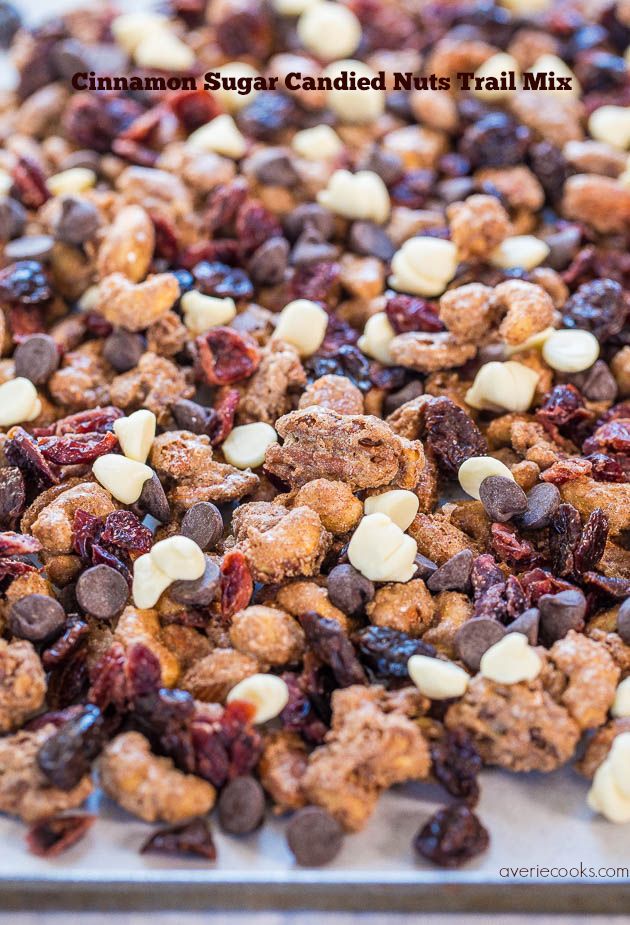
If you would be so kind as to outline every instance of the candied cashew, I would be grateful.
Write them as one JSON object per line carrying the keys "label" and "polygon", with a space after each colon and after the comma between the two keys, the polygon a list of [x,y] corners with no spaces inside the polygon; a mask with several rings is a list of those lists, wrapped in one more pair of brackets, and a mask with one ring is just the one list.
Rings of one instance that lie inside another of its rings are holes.
{"label": "candied cashew", "polygon": [[334,620],[339,623],[344,631],[348,631],[348,619],[346,615],[331,603],[326,588],[318,585],[314,582],[297,580],[286,584],[277,590],[272,603],[296,617],[307,611],[313,611],[323,617]]}
{"label": "candied cashew", "polygon": [[542,287],[520,280],[509,280],[495,287],[492,297],[492,308],[501,315],[505,314],[499,329],[499,335],[508,344],[514,346],[522,343],[535,334],[550,326],[554,319],[554,306],[551,298]]}
{"label": "candied cashew", "polygon": [[42,706],[46,693],[46,680],[45,673],[38,655],[31,643],[24,640],[16,640],[10,644],[0,638],[0,734],[12,731],[22,725],[24,721]]}
{"label": "candied cashew", "polygon": [[138,282],[146,276],[153,254],[155,243],[155,233],[153,224],[144,209],[137,205],[130,205],[121,209],[106,234],[100,246],[97,258],[97,272],[101,280],[110,274],[119,273],[132,282]]}
{"label": "candied cashew", "polygon": [[179,296],[179,285],[175,276],[170,273],[161,273],[150,277],[143,282],[135,283],[126,278],[122,273],[112,273],[103,278],[99,284],[97,304],[94,309],[112,324],[132,332],[144,330],[164,317],[174,304]]}
{"label": "candied cashew", "polygon": [[363,514],[363,505],[355,496],[350,487],[345,482],[331,481],[324,479],[316,479],[300,487],[292,498],[290,507],[305,506],[309,507],[317,513],[325,529],[335,535],[343,534],[355,528]]}
{"label": "candied cashew", "polygon": [[497,198],[489,195],[477,194],[469,197],[464,201],[453,203],[446,209],[453,243],[457,246],[460,260],[485,260],[501,242],[513,232],[509,216]]}
{"label": "candied cashew", "polygon": [[74,517],[77,510],[82,510],[96,517],[105,517],[116,509],[116,505],[107,491],[95,482],[82,482],[74,486],[61,491],[47,504],[40,509],[30,528],[30,532],[39,541],[46,552],[58,555],[68,554],[73,551],[73,529]]}
{"label": "candied cashew", "polygon": [[492,289],[480,283],[471,283],[460,287],[448,290],[440,297],[439,306],[439,315],[444,324],[456,340],[460,343],[476,342],[480,344],[487,335],[492,316]]}
{"label": "candied cashew", "polygon": [[305,644],[304,632],[299,624],[291,615],[275,608],[259,605],[252,605],[233,615],[230,631],[230,639],[235,649],[258,660],[261,670],[267,670],[269,666],[282,666],[298,662],[304,654]]}
{"label": "candied cashew", "polygon": [[466,343],[458,343],[453,335],[449,332],[428,333],[410,332],[395,336],[388,347],[393,363],[422,372],[427,373],[461,366],[476,355],[477,349],[474,344]]}

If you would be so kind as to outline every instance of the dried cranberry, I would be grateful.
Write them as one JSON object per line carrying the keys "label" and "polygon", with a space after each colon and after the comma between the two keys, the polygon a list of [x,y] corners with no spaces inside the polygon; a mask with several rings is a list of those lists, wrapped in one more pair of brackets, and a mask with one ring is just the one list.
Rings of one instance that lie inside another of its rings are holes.
{"label": "dried cranberry", "polygon": [[13,170],[13,178],[15,191],[18,199],[27,209],[37,210],[52,196],[46,185],[46,178],[41,168],[31,157],[21,156]]}
{"label": "dried cranberry", "polygon": [[95,664],[90,672],[91,686],[87,696],[88,701],[96,705],[103,712],[112,704],[117,710],[123,710],[127,705],[125,667],[125,651],[121,643],[114,643]]}
{"label": "dried cranberry", "polygon": [[248,200],[239,208],[236,220],[236,234],[244,257],[249,257],[262,244],[267,240],[282,235],[282,227],[276,217],[257,200]]}
{"label": "dried cranberry", "polygon": [[367,682],[366,675],[357,657],[351,642],[337,621],[325,618],[313,611],[308,611],[298,617],[305,633],[308,644],[314,653],[322,662],[330,667],[339,686],[346,687],[356,684],[363,684]]}
{"label": "dried cranberry", "polygon": [[184,90],[175,92],[168,97],[167,103],[185,130],[189,133],[212,120],[220,113],[220,107],[211,94],[202,89],[188,91]]}
{"label": "dried cranberry", "polygon": [[25,260],[10,264],[0,271],[0,300],[7,302],[17,301],[27,305],[36,304],[50,299],[52,295],[50,285],[42,264],[34,260]]}
{"label": "dried cranberry", "polygon": [[17,533],[12,531],[0,532],[0,557],[15,555],[24,555],[33,554],[39,552],[42,547],[40,542],[33,536]]}
{"label": "dried cranberry", "polygon": [[[123,412],[119,409],[112,406],[87,410],[62,418],[55,423],[51,432],[58,436],[69,434],[104,433],[111,431],[115,420],[123,416]],[[42,436],[48,435],[37,429],[35,433]]]}
{"label": "dried cranberry", "polygon": [[630,453],[630,417],[613,419],[608,421],[597,428],[592,436],[583,443],[583,452],[587,454],[601,451],[626,454]]}
{"label": "dried cranberry", "polygon": [[545,396],[543,403],[536,411],[537,418],[554,439],[559,433],[571,439],[579,445],[583,441],[585,424],[592,421],[592,414],[585,406],[583,397],[575,386],[570,384],[556,385],[553,390]]}
{"label": "dried cranberry", "polygon": [[407,663],[411,655],[418,654],[433,657],[436,653],[434,647],[422,640],[388,627],[371,625],[360,630],[352,636],[352,641],[358,649],[360,659],[370,672],[378,679],[404,679],[408,678]]}
{"label": "dried cranberry", "polygon": [[16,578],[29,572],[37,571],[36,567],[29,563],[19,560],[8,558],[0,559],[0,580],[1,580],[7,577]]}
{"label": "dried cranberry", "polygon": [[628,312],[628,307],[621,285],[610,279],[596,279],[581,285],[565,304],[563,310],[563,325],[568,328],[578,328],[590,331],[602,343],[620,332],[624,325]]}
{"label": "dried cranberry", "polygon": [[29,477],[34,481],[35,485],[41,488],[46,488],[59,482],[59,478],[55,470],[44,457],[34,440],[22,427],[16,426],[9,431],[3,447],[6,458],[10,463],[23,471],[27,481]]}
{"label": "dried cranberry", "polygon": [[154,167],[158,159],[158,154],[147,146],[126,138],[119,137],[113,140],[111,144],[112,153],[138,166],[150,168]]}
{"label": "dried cranberry", "polygon": [[71,656],[50,672],[48,683],[48,693],[47,698],[49,707],[54,710],[62,709],[84,698],[89,679],[87,656],[87,649],[86,645],[80,645]]}
{"label": "dried cranberry", "polygon": [[147,839],[140,850],[142,854],[152,853],[181,856],[194,855],[212,861],[217,859],[217,852],[213,840],[209,821],[202,819],[196,819],[186,824],[170,828],[160,829]]}
{"label": "dried cranberry", "polygon": [[470,457],[484,455],[487,451],[486,440],[468,414],[450,399],[443,395],[434,399],[427,404],[424,413],[424,426],[427,446],[432,452],[441,471],[449,478],[455,478],[462,463]]}
{"label": "dried cranberry", "polygon": [[422,856],[440,866],[450,868],[457,867],[486,850],[489,844],[489,835],[477,816],[466,805],[453,805],[438,810],[417,834],[414,840],[414,848]]}
{"label": "dried cranberry", "polygon": [[293,299],[298,299],[302,298],[326,304],[335,299],[338,293],[339,288],[340,266],[335,262],[323,261],[318,263],[302,265],[296,269],[290,285]]}
{"label": "dried cranberry", "polygon": [[100,542],[111,544],[124,550],[142,553],[150,552],[153,540],[153,535],[150,529],[142,524],[138,517],[130,511],[118,510],[108,515],[104,523],[104,528],[100,536]]}
{"label": "dried cranberry", "polygon": [[449,794],[462,799],[471,807],[477,803],[479,795],[479,786],[476,778],[484,765],[468,733],[461,728],[448,732],[431,745],[432,770],[435,776]]}
{"label": "dried cranberry", "polygon": [[530,132],[525,126],[518,124],[510,115],[497,111],[486,115],[477,122],[469,126],[465,130],[460,143],[460,153],[466,157],[474,168],[515,166],[523,161],[530,138]]}
{"label": "dried cranberry", "polygon": [[198,287],[202,293],[224,298],[228,297],[245,300],[251,299],[254,293],[254,288],[248,276],[243,270],[231,267],[220,262],[208,262],[203,260],[192,267],[192,272]]}
{"label": "dried cranberry", "polygon": [[221,564],[221,613],[224,620],[229,621],[234,614],[243,609],[249,604],[253,593],[253,580],[246,560],[242,552],[238,550],[229,550],[225,555]]}
{"label": "dried cranberry", "polygon": [[11,304],[8,309],[8,318],[9,326],[13,341],[18,344],[31,335],[45,332],[44,314],[40,305],[31,305]]}
{"label": "dried cranberry", "polygon": [[546,594],[555,594],[567,590],[574,590],[574,586],[568,582],[562,580],[551,573],[540,568],[535,568],[520,576],[520,583],[525,593],[528,606],[536,606],[540,597]]}
{"label": "dried cranberry", "polygon": [[99,753],[104,743],[104,722],[100,711],[96,706],[86,705],[80,715],[69,720],[42,744],[37,755],[37,763],[40,770],[53,786],[63,790],[70,790],[77,786],[83,777],[90,772],[91,762]]}
{"label": "dried cranberry", "polygon": [[111,432],[102,434],[92,433],[46,437],[38,439],[38,447],[45,459],[59,465],[72,465],[90,463],[102,455],[111,453],[118,445],[117,437]]}
{"label": "dried cranberry", "polygon": [[156,256],[165,260],[169,265],[177,262],[179,253],[179,244],[176,231],[172,224],[163,217],[151,212],[150,217],[155,230],[155,252]]}
{"label": "dried cranberry", "polygon": [[239,177],[229,183],[221,184],[216,187],[209,196],[207,209],[204,220],[205,227],[210,234],[214,236],[219,232],[225,232],[232,229],[238,212],[248,196],[249,188],[246,180]]}
{"label": "dried cranberry", "polygon": [[195,772],[217,786],[222,786],[228,779],[250,772],[258,762],[262,749],[261,737],[251,724],[254,712],[251,704],[238,701],[234,701],[227,705],[220,719],[216,721],[208,721],[202,713],[192,719],[191,730],[195,761]]}
{"label": "dried cranberry", "polygon": [[436,307],[430,302],[422,298],[401,294],[396,294],[387,299],[385,310],[391,325],[398,334],[412,331],[437,332],[445,329],[439,317]]}
{"label": "dried cranberry", "polygon": [[12,526],[24,510],[26,506],[26,496],[24,478],[19,468],[7,466],[0,468],[0,526]]}
{"label": "dried cranberry", "polygon": [[253,337],[245,333],[241,334],[229,327],[215,327],[195,340],[198,351],[198,373],[209,385],[227,385],[252,376],[259,366],[261,357],[260,350]]}
{"label": "dried cranberry", "polygon": [[26,838],[28,849],[34,854],[40,857],[50,858],[58,856],[70,848],[83,838],[96,820],[96,816],[79,812],[72,812],[43,819],[31,826],[27,833]]}
{"label": "dried cranberry", "polygon": [[622,483],[627,482],[628,478],[622,465],[614,458],[602,453],[594,453],[585,457],[592,467],[592,476],[596,481],[600,481]]}
{"label": "dried cranberry", "polygon": [[206,431],[209,437],[212,446],[219,446],[227,437],[233,428],[235,415],[240,399],[239,390],[227,388],[221,389],[213,408],[208,409],[209,413]]}
{"label": "dried cranberry", "polygon": [[513,566],[526,566],[532,564],[538,557],[536,550],[528,540],[520,539],[506,524],[493,523],[491,527],[492,546],[497,555],[504,561]]}

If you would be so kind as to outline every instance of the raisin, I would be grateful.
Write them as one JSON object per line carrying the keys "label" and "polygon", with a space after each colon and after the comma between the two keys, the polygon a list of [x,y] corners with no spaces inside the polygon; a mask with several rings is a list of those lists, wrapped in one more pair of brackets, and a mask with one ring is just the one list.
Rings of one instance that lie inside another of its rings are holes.
{"label": "raisin", "polygon": [[19,468],[8,466],[0,469],[0,526],[12,526],[24,510],[26,506],[26,497],[24,479]]}
{"label": "raisin", "polygon": [[37,764],[44,775],[53,786],[63,790],[69,790],[75,787],[90,770],[92,760],[98,755],[104,743],[103,727],[104,723],[100,710],[95,706],[88,704],[80,715],[69,720],[41,746],[37,755]]}
{"label": "raisin", "polygon": [[216,25],[216,39],[222,51],[231,59],[237,59],[243,55],[250,56],[261,61],[271,53],[273,42],[273,32],[271,20],[265,7],[254,3],[243,3],[230,7],[226,7],[227,11]]}
{"label": "raisin", "polygon": [[260,364],[261,354],[254,338],[245,333],[240,334],[231,328],[217,326],[195,340],[198,351],[198,373],[209,385],[227,385],[252,376]]}
{"label": "raisin", "polygon": [[137,516],[130,511],[118,510],[108,515],[104,523],[104,528],[100,536],[100,542],[108,543],[127,551],[137,552],[141,554],[149,552],[153,541],[153,535],[150,529],[142,524]]}
{"label": "raisin", "polygon": [[194,718],[191,724],[192,740],[195,758],[195,773],[219,787],[233,777],[250,772],[258,762],[262,749],[262,740],[259,734],[250,724],[254,711],[251,704],[236,701],[227,705],[220,720],[210,723],[201,715]]}
{"label": "raisin", "polygon": [[466,805],[455,805],[442,808],[436,812],[420,830],[413,841],[414,849],[423,857],[442,867],[453,868],[484,852],[489,847],[489,835],[477,816]]}
{"label": "raisin", "polygon": [[582,395],[573,384],[562,384],[554,387],[552,391],[546,395],[542,405],[536,411],[536,417],[554,440],[559,433],[579,445],[585,437],[584,429],[586,424],[591,422],[593,415],[585,406]]}
{"label": "raisin", "polygon": [[424,426],[426,434],[426,442],[443,474],[450,478],[456,478],[459,468],[465,460],[473,456],[485,455],[487,451],[487,442],[475,424],[466,412],[447,397],[441,396],[429,402],[424,411]]}
{"label": "raisin", "polygon": [[376,388],[391,391],[400,389],[406,381],[406,368],[398,366],[383,366],[376,361],[369,362],[369,369],[370,381]]}
{"label": "raisin", "polygon": [[55,436],[38,439],[38,447],[45,459],[59,465],[73,465],[91,463],[102,455],[112,453],[118,445],[117,437],[111,431],[103,434],[76,434],[59,437]]}
{"label": "raisin", "polygon": [[296,104],[290,97],[276,91],[268,91],[256,95],[252,101],[240,112],[238,119],[239,126],[245,134],[261,141],[272,141],[291,127],[298,124],[299,114]]}
{"label": "raisin", "polygon": [[240,208],[245,202],[249,191],[247,181],[243,178],[237,178],[233,182],[218,185],[209,196],[207,209],[204,219],[204,223],[209,233],[214,236],[219,232],[224,232],[232,227]]}
{"label": "raisin", "polygon": [[264,242],[275,237],[282,236],[282,228],[276,217],[257,200],[249,200],[242,205],[238,212],[236,219],[236,234],[244,257],[249,257]]}
{"label": "raisin", "polygon": [[158,830],[145,841],[140,850],[142,854],[152,853],[181,856],[193,855],[212,861],[216,860],[217,854],[209,822],[203,819],[196,819],[184,825]]}
{"label": "raisin", "polygon": [[591,512],[573,552],[575,571],[578,573],[593,570],[603,555],[608,535],[608,519],[602,508],[596,508]]}
{"label": "raisin", "polygon": [[367,678],[350,640],[341,627],[335,620],[322,617],[314,611],[309,611],[299,616],[300,623],[305,633],[307,642],[314,653],[322,662],[330,667],[339,686],[346,687],[356,684],[366,684]]}
{"label": "raisin", "polygon": [[296,270],[290,284],[292,299],[298,299],[302,298],[325,304],[334,301],[338,293],[340,284],[339,280],[340,270],[338,263],[327,261],[321,261],[316,263],[301,265]]}
{"label": "raisin", "polygon": [[124,98],[97,93],[87,93],[72,96],[64,112],[63,126],[69,139],[81,147],[104,153],[109,152],[113,140],[124,132],[143,112],[141,105],[130,98]]}
{"label": "raisin", "polygon": [[387,299],[385,310],[390,323],[397,334],[414,331],[431,332],[443,331],[444,327],[440,319],[435,306],[426,299],[402,294],[397,294]]}
{"label": "raisin", "polygon": [[75,616],[67,622],[63,631],[59,638],[41,653],[41,661],[45,669],[50,670],[62,664],[74,655],[87,639],[89,632],[88,624]]}
{"label": "raisin", "polygon": [[309,696],[303,691],[298,679],[294,673],[285,672],[282,676],[289,690],[289,699],[279,718],[285,729],[299,733],[305,741],[311,744],[321,744],[329,729],[319,716]]}
{"label": "raisin", "polygon": [[575,571],[574,550],[580,539],[582,531],[581,519],[579,513],[571,504],[562,503],[552,517],[549,534],[549,548],[553,570],[560,577],[571,575]]}
{"label": "raisin", "polygon": [[564,306],[562,319],[564,327],[583,329],[592,332],[601,344],[622,331],[628,312],[628,307],[622,288],[619,283],[611,279],[597,279],[583,284],[567,301]]}
{"label": "raisin", "polygon": [[77,702],[84,697],[89,680],[86,646],[82,645],[78,647],[72,655],[53,670],[49,675],[48,688],[48,705],[55,710],[63,709]]}
{"label": "raisin", "polygon": [[34,260],[22,260],[8,265],[0,271],[0,300],[9,302],[18,301],[22,304],[29,305],[35,304],[49,300],[53,294],[50,285],[42,264]]}
{"label": "raisin", "polygon": [[543,188],[548,199],[553,203],[558,202],[562,195],[564,185],[570,173],[569,165],[560,149],[547,141],[542,141],[533,145],[529,149],[529,159],[531,168]]}
{"label": "raisin", "polygon": [[318,355],[325,356],[330,356],[336,354],[342,347],[350,345],[356,345],[359,338],[359,333],[346,322],[341,319],[336,315],[330,315],[328,321],[327,327],[324,339],[318,351]]}
{"label": "raisin", "polygon": [[440,739],[433,743],[431,747],[432,769],[435,776],[449,794],[462,799],[472,807],[478,802],[479,788],[477,777],[484,765],[468,733],[461,728],[448,732]]}
{"label": "raisin", "polygon": [[587,571],[581,577],[584,583],[592,586],[618,600],[622,600],[630,596],[630,579],[619,577],[610,577],[602,575],[596,572]]}
{"label": "raisin", "polygon": [[241,255],[241,248],[239,242],[232,238],[221,238],[210,241],[205,241],[192,244],[183,251],[180,257],[180,261],[184,267],[195,268],[197,264],[208,262],[212,264],[218,263],[229,268],[219,282],[216,292],[223,297],[229,296],[231,292],[245,290],[252,285],[243,270],[232,268],[239,262]]}
{"label": "raisin", "polygon": [[431,194],[436,174],[430,170],[412,170],[407,172],[391,186],[390,191],[391,200],[394,205],[415,210],[424,208]]}
{"label": "raisin", "polygon": [[21,156],[13,170],[13,178],[15,191],[19,200],[27,209],[37,210],[52,196],[46,185],[46,178],[41,168],[31,157]]}
{"label": "raisin", "polygon": [[35,442],[27,432],[21,426],[15,426],[10,429],[3,447],[5,455],[10,463],[23,471],[27,485],[29,476],[38,488],[46,488],[54,484],[58,484],[60,480],[58,474],[44,457]]}
{"label": "raisin", "polygon": [[352,641],[357,648],[361,661],[375,678],[389,680],[408,679],[407,663],[410,657],[415,654],[435,656],[436,652],[433,646],[404,632],[385,627],[371,625],[360,630],[352,636]]}
{"label": "raisin", "polygon": [[245,556],[238,550],[230,550],[225,555],[221,564],[221,577],[220,581],[221,593],[221,613],[224,620],[229,621],[234,614],[243,609],[249,604],[253,593],[253,580]]}
{"label": "raisin", "polygon": [[254,288],[247,274],[241,269],[234,268],[217,261],[209,262],[204,259],[192,266],[192,272],[198,287],[203,294],[212,295],[223,298],[230,297],[230,298],[248,300],[252,298],[254,293]]}
{"label": "raisin", "polygon": [[519,124],[508,114],[499,111],[489,113],[465,129],[460,144],[460,153],[469,160],[473,168],[515,166],[523,161],[530,138],[530,131],[524,126]]}
{"label": "raisin", "polygon": [[37,856],[47,858],[56,857],[66,851],[83,838],[96,820],[96,816],[91,814],[76,812],[66,813],[37,821],[27,832],[26,841],[29,850]]}

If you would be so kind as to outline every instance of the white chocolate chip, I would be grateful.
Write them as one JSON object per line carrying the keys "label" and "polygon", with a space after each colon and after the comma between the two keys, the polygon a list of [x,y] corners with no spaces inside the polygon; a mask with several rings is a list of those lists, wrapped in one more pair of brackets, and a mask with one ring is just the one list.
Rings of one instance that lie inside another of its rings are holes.
{"label": "white chocolate chip", "polygon": [[245,139],[237,127],[232,117],[228,114],[221,114],[208,123],[195,130],[188,138],[186,146],[194,151],[205,153],[213,152],[234,159],[239,159],[243,157],[247,148]]}
{"label": "white chocolate chip", "polygon": [[599,356],[600,348],[598,340],[591,332],[579,329],[563,329],[555,331],[546,339],[542,349],[542,357],[550,367],[558,371],[573,373],[580,372],[590,368],[595,362]]}
{"label": "white chocolate chip", "polygon": [[235,701],[244,701],[252,705],[256,711],[252,722],[259,724],[264,723],[278,716],[287,704],[289,699],[289,691],[286,682],[281,678],[275,675],[258,673],[247,677],[235,685],[229,692],[226,698],[227,703]]}
{"label": "white chocolate chip", "polygon": [[239,469],[255,468],[263,464],[267,448],[278,441],[277,433],[272,426],[263,422],[258,422],[235,427],[221,445],[224,457],[229,464]]}
{"label": "white chocolate chip", "polygon": [[390,200],[388,191],[382,179],[374,171],[364,170],[353,174],[346,170],[337,170],[330,177],[327,188],[318,193],[317,199],[320,204],[334,213],[353,220],[370,220],[381,225],[388,219],[390,212]]}
{"label": "white chocolate chip", "polygon": [[52,176],[47,179],[47,185],[50,191],[56,196],[78,194],[86,191],[92,188],[96,183],[97,178],[94,171],[85,167],[73,167]]}
{"label": "white chocolate chip", "polygon": [[124,504],[133,504],[138,500],[145,482],[152,478],[153,470],[148,466],[142,463],[117,454],[106,454],[96,459],[92,467],[93,474],[100,484],[110,492],[114,498]]}
{"label": "white chocolate chip", "polygon": [[13,179],[10,174],[3,170],[0,170],[0,196],[7,196],[10,192],[13,186]]}
{"label": "white chocolate chip", "polygon": [[383,513],[373,513],[362,518],[351,539],[348,548],[348,557],[351,564],[367,578],[374,581],[386,581],[407,582],[412,578],[416,570],[414,562],[417,551],[417,544]]}
{"label": "white chocolate chip", "polygon": [[500,52],[493,55],[480,66],[475,73],[475,78],[493,78],[497,80],[499,85],[495,90],[488,86],[473,90],[474,94],[481,99],[493,102],[497,102],[503,99],[508,99],[516,92],[512,89],[500,89],[501,77],[509,84],[510,71],[515,73],[515,80],[519,80],[519,65],[514,57],[504,52]]}
{"label": "white chocolate chip", "polygon": [[140,42],[153,33],[167,30],[169,26],[167,18],[161,14],[148,12],[132,12],[117,16],[111,23],[111,30],[117,44],[129,54],[133,54]]}
{"label": "white chocolate chip", "polygon": [[587,803],[590,808],[600,813],[610,821],[616,823],[630,823],[630,794],[628,790],[630,751],[630,733],[626,732],[614,738],[609,754],[596,771],[593,780],[592,785],[587,797]]}
{"label": "white chocolate chip", "polygon": [[417,654],[410,657],[407,666],[409,675],[414,684],[423,695],[431,699],[447,699],[461,696],[466,692],[470,679],[468,674],[465,670],[451,662]]}
{"label": "white chocolate chip", "polygon": [[385,312],[378,312],[371,316],[366,322],[363,334],[358,341],[358,347],[365,354],[372,357],[385,365],[391,365],[392,361],[389,350],[391,342],[396,335],[394,330]]}
{"label": "white chocolate chip", "polygon": [[630,733],[626,732],[615,737],[612,743],[608,756],[611,766],[613,777],[618,787],[626,798],[630,798]]}
{"label": "white chocolate chip", "polygon": [[529,644],[527,637],[519,633],[509,633],[483,653],[480,663],[480,672],[483,677],[500,684],[511,684],[534,680],[543,668],[541,659],[534,649]]}
{"label": "white chocolate chip", "polygon": [[191,290],[183,295],[180,302],[183,312],[184,323],[194,336],[204,333],[214,326],[229,324],[236,315],[236,308],[234,300],[230,297],[222,298],[206,295],[196,290]]}
{"label": "white chocolate chip", "polygon": [[559,56],[552,54],[544,54],[539,57],[530,68],[527,69],[529,73],[552,75],[557,83],[557,78],[570,78],[570,90],[556,89],[548,89],[541,91],[536,91],[557,95],[558,99],[569,101],[581,95],[581,88],[576,76],[569,66]]}
{"label": "white chocolate chip", "polygon": [[546,242],[532,235],[519,235],[504,239],[494,250],[491,255],[490,261],[494,266],[506,269],[520,268],[531,270],[543,263],[550,253],[550,248]]}
{"label": "white chocolate chip", "polygon": [[295,17],[300,16],[305,10],[319,2],[319,0],[273,0],[273,8],[280,16]]}
{"label": "white chocolate chip", "polygon": [[[363,124],[372,122],[381,116],[385,108],[385,89],[377,89],[372,86],[362,90],[340,90],[332,89],[326,93],[326,104],[343,122]],[[343,73],[354,71],[357,79],[365,77],[371,80],[377,77],[376,73],[364,62],[352,59],[343,59],[327,66],[322,73],[324,77],[339,78]]]}
{"label": "white chocolate chip", "polygon": [[592,138],[625,151],[630,145],[630,107],[607,105],[598,108],[591,115],[588,122],[588,129]]}
{"label": "white chocolate chip", "polygon": [[361,25],[355,14],[346,6],[340,3],[323,1],[310,6],[301,14],[297,24],[297,35],[304,47],[322,61],[330,62],[342,57],[351,55],[357,48],[361,40]]}
{"label": "white chocolate chip", "polygon": [[273,337],[290,344],[296,348],[301,357],[308,357],[317,351],[324,339],[328,323],[328,316],[324,309],[315,302],[305,299],[298,299],[287,304],[279,315]]}
{"label": "white chocolate chip", "polygon": [[154,544],[150,553],[154,565],[172,581],[179,580],[194,580],[201,577],[205,571],[206,563],[204,553],[195,541],[188,537],[176,534]]}
{"label": "white chocolate chip", "polygon": [[532,349],[540,349],[543,345],[548,337],[556,330],[550,326],[533,334],[524,341],[516,345],[504,345],[505,356],[510,357],[518,353]]}
{"label": "white chocolate chip", "polygon": [[[257,96],[260,91],[255,89],[253,84],[249,83],[249,92],[241,92],[237,89],[229,89],[221,88],[213,91],[213,95],[225,111],[231,114],[237,113],[246,106]],[[234,61],[221,66],[218,70],[222,79],[233,79],[237,81],[241,78],[245,78],[248,82],[254,80],[260,76],[257,70],[249,63],[238,61]],[[242,83],[241,86],[244,90],[247,84]]]}
{"label": "white chocolate chip", "polygon": [[157,567],[150,553],[138,557],[134,562],[132,588],[132,597],[135,606],[141,609],[145,609],[154,607],[161,595],[173,581]]}
{"label": "white chocolate chip", "polygon": [[550,7],[552,0],[500,0],[500,5],[513,13],[519,17],[531,17],[546,10]]}
{"label": "white chocolate chip", "polygon": [[630,676],[621,681],[617,688],[613,705],[611,708],[611,715],[618,718],[626,717],[630,717]]}
{"label": "white chocolate chip", "polygon": [[518,412],[527,411],[531,406],[539,376],[537,372],[517,361],[510,360],[505,362],[494,361],[484,364],[478,371],[472,386],[466,394],[465,400],[471,407],[482,410],[504,410]]}
{"label": "white chocolate chip", "polygon": [[407,530],[413,521],[419,509],[419,499],[412,491],[404,490],[392,490],[387,492],[369,497],[365,500],[364,509],[366,515],[374,513],[382,513],[389,517],[403,532]]}
{"label": "white chocolate chip", "polygon": [[298,156],[311,161],[318,161],[331,160],[338,156],[344,149],[344,145],[334,129],[327,125],[323,124],[296,132],[291,141],[291,146]]}
{"label": "white chocolate chip", "polygon": [[436,296],[443,293],[448,283],[455,275],[458,262],[456,247],[452,242],[426,236],[409,238],[396,253],[391,261],[392,275],[389,280],[391,287],[404,292],[425,296]]}
{"label": "white chocolate chip", "polygon": [[94,284],[85,290],[78,301],[78,305],[82,312],[90,312],[96,308],[100,300],[100,292],[98,284]]}
{"label": "white chocolate chip", "polygon": [[41,404],[36,388],[30,380],[24,377],[17,377],[0,384],[0,426],[7,427],[34,420],[41,413]]}
{"label": "white chocolate chip", "polygon": [[515,480],[509,468],[499,460],[489,456],[470,457],[461,464],[458,471],[458,479],[461,487],[472,498],[480,500],[479,490],[483,480],[489,476],[499,476]]}
{"label": "white chocolate chip", "polygon": [[114,421],[113,428],[125,456],[129,459],[144,463],[148,457],[156,432],[156,418],[154,413],[146,409],[142,409],[133,413],[128,417],[120,418]]}
{"label": "white chocolate chip", "polygon": [[148,68],[157,68],[167,71],[187,71],[194,67],[196,58],[191,48],[178,38],[176,34],[169,29],[155,30],[142,39],[134,51],[134,60],[138,66]]}

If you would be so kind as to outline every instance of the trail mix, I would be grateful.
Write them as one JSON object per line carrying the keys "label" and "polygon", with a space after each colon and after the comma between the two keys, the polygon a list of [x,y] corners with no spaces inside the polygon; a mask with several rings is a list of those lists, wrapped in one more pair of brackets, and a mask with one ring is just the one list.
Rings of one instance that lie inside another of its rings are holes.
{"label": "trail mix", "polygon": [[[81,808],[97,785],[121,808],[157,828],[141,850],[216,858],[208,814],[234,836],[253,832],[270,813],[288,814],[287,843],[300,865],[325,864],[367,822],[384,790],[406,781],[437,780],[445,790],[445,806],[419,823],[416,852],[438,865],[455,866],[482,853],[490,838],[476,812],[481,768],[550,772],[569,764],[590,780],[589,807],[614,822],[630,822],[630,286],[629,2],[403,4],[377,1],[169,0],[160,13],[73,12],[29,31],[2,0],[0,31],[17,70],[17,88],[0,96],[0,428],[0,810],[27,823],[30,850],[50,857],[77,843],[95,820]],[[344,67],[358,74],[553,71],[572,78],[573,91],[286,91],[73,91],[74,72],[200,75],[211,69],[233,76],[331,73]]]}

